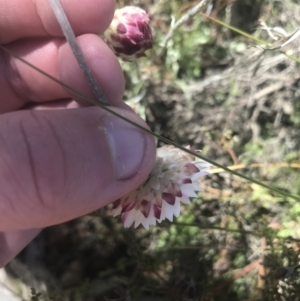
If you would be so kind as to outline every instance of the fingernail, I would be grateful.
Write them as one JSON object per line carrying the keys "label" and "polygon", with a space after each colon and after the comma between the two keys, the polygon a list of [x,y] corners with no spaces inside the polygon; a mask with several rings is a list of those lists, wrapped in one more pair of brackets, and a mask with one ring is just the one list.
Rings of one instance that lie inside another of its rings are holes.
{"label": "fingernail", "polygon": [[114,128],[110,126],[107,129],[107,134],[115,167],[116,175],[117,180],[124,180],[129,178],[135,175],[138,171],[142,163],[145,151],[145,143],[146,145],[145,135],[140,131],[136,129],[128,128]]}

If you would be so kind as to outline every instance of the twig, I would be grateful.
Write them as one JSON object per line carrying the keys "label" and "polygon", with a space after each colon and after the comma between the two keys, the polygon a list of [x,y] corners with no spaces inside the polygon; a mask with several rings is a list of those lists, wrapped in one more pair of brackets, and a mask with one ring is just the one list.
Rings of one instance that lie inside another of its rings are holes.
{"label": "twig", "polygon": [[221,142],[221,144],[226,151],[228,152],[230,156],[233,161],[234,165],[237,165],[239,163],[238,160],[238,159],[235,153],[231,147],[230,146],[228,142],[227,142],[225,137],[222,137]]}
{"label": "twig", "polygon": [[281,80],[280,82],[270,85],[262,89],[254,94],[253,99],[254,100],[260,100],[260,99],[285,87],[286,85],[287,87],[287,82],[285,82]]}
{"label": "twig", "polygon": [[68,20],[66,15],[59,1],[60,0],[49,0],[49,2],[66,39],[69,43],[75,57],[83,73],[97,100],[101,103],[105,105],[110,105],[110,102],[104,93],[97,81],[94,75],[88,65],[85,59],[78,43],[77,42],[75,35]]}
{"label": "twig", "polygon": [[188,9],[187,13],[182,16],[174,25],[170,30],[166,36],[162,44],[162,48],[159,54],[158,53],[159,58],[162,54],[168,42],[172,37],[177,29],[184,23],[186,22],[195,15],[201,10],[208,0],[201,0],[198,4],[189,10]]}
{"label": "twig", "polygon": [[299,28],[293,32],[293,33],[277,42],[278,46],[274,46],[269,48],[267,47],[261,47],[265,50],[274,50],[281,49],[285,46],[291,43],[296,39],[299,38],[300,34],[300,28]]}
{"label": "twig", "polygon": [[261,249],[262,251],[260,258],[260,263],[258,268],[257,287],[260,291],[261,290],[265,289],[266,284],[266,280],[267,272],[265,264],[264,266],[265,256],[265,252],[267,248],[267,238],[265,237],[261,237],[260,241],[261,245]]}

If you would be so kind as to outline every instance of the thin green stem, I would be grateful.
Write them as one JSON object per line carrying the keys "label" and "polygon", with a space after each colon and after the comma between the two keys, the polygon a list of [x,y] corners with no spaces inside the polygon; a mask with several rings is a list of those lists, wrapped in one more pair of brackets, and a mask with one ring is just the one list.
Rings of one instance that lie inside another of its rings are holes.
{"label": "thin green stem", "polygon": [[249,234],[257,236],[261,236],[261,233],[252,231],[237,229],[226,228],[217,226],[206,226],[196,223],[189,223],[173,222],[174,225],[178,226],[197,227],[204,230],[216,230],[229,232],[238,233]]}
{"label": "thin green stem", "polygon": [[272,45],[266,42],[265,41],[251,35],[237,28],[226,23],[222,21],[211,17],[205,14],[200,12],[201,15],[210,20],[231,30],[254,41],[258,44],[260,44],[271,47]]}
{"label": "thin green stem", "polygon": [[259,181],[237,172],[232,170],[231,169],[216,162],[181,146],[174,142],[148,129],[143,127],[136,123],[128,119],[124,116],[116,112],[110,107],[103,105],[97,101],[94,100],[86,96],[64,83],[35,66],[11,52],[11,51],[2,45],[0,45],[0,49],[1,49],[12,56],[18,59],[32,68],[69,90],[76,94],[80,97],[101,108],[123,120],[133,125],[147,133],[154,136],[165,143],[172,145],[181,150],[192,155],[226,171],[234,175],[256,184],[265,188],[273,191],[283,196],[295,199],[300,201],[300,196],[290,194],[285,192],[280,189],[270,186]]}
{"label": "thin green stem", "polygon": [[282,45],[278,47],[273,47],[272,44],[266,42],[243,31],[222,21],[211,17],[205,14],[200,12],[201,15],[210,20],[237,33],[255,42],[259,45],[263,45],[261,48],[265,51],[276,51],[278,50],[287,57],[293,60],[298,63],[300,63],[300,59],[281,50]]}

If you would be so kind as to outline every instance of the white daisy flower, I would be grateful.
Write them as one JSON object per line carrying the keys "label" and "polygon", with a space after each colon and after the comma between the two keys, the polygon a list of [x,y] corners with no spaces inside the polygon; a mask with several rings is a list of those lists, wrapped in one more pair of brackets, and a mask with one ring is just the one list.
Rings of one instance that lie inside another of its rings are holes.
{"label": "white daisy flower", "polygon": [[195,161],[195,157],[172,146],[168,145],[158,149],[156,161],[153,169],[144,183],[134,191],[117,200],[113,204],[113,217],[121,214],[123,223],[126,228],[131,226],[133,223],[135,228],[141,224],[147,229],[152,225],[156,225],[156,222],[160,222],[166,219],[173,221],[173,216],[178,217],[180,213],[181,202],[185,204],[190,204],[190,197],[197,197],[196,191],[201,191],[199,178],[207,174],[210,165],[203,160]]}

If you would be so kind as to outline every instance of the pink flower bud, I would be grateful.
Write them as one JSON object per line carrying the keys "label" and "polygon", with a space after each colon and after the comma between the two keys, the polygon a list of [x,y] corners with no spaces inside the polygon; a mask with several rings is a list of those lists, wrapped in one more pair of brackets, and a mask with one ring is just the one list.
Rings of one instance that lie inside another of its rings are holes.
{"label": "pink flower bud", "polygon": [[146,56],[145,51],[152,48],[152,33],[151,29],[149,25],[149,15],[143,10],[137,7],[132,6],[129,6],[116,10],[113,20],[109,28],[105,33],[108,45],[113,51],[116,55],[127,61],[144,56]]}

